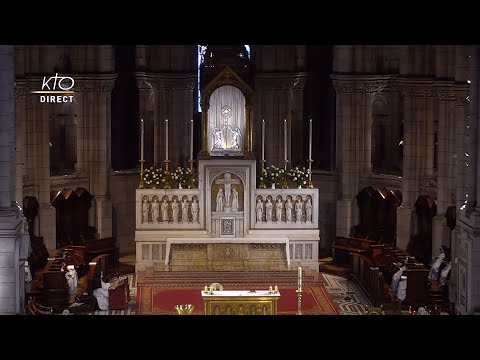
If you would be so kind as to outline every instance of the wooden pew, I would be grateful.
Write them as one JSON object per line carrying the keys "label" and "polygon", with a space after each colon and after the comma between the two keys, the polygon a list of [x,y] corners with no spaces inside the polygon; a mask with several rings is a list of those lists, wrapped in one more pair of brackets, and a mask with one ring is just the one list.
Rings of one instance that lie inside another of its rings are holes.
{"label": "wooden pew", "polygon": [[70,297],[68,293],[68,283],[65,274],[66,274],[65,269],[61,269],[64,262],[64,258],[49,258],[46,266],[42,273],[42,287],[45,301],[50,305],[60,304],[70,303]]}
{"label": "wooden pew", "polygon": [[365,239],[348,237],[339,237],[337,236],[335,241],[332,246],[333,256],[337,265],[351,266],[352,263],[351,254],[365,254],[371,252],[370,246],[376,244],[375,241]]}

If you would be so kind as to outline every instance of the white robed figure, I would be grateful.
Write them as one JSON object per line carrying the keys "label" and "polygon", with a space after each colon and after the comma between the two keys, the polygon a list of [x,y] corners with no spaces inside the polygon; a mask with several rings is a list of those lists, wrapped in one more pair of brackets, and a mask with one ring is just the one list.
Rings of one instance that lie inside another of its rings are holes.
{"label": "white robed figure", "polygon": [[111,284],[103,281],[103,273],[102,271],[100,277],[101,283],[101,287],[98,288],[93,291],[93,295],[97,300],[98,306],[100,310],[108,310],[109,308],[109,289]]}
{"label": "white robed figure", "polygon": [[76,270],[75,269],[74,265],[68,265],[67,268],[68,271],[64,274],[67,280],[68,286],[68,293],[71,294],[76,294],[76,289],[78,285],[78,275]]}
{"label": "white robed figure", "polygon": [[402,265],[397,272],[393,275],[391,283],[391,289],[393,292],[397,292],[398,286],[401,279],[403,272],[408,268],[404,265]]}
{"label": "white robed figure", "polygon": [[447,282],[447,278],[451,270],[451,262],[445,262],[446,264],[446,266],[441,270],[440,275],[440,280],[439,278],[440,284],[441,286],[445,286]]}
{"label": "white robed figure", "polygon": [[407,277],[402,275],[398,284],[397,295],[397,299],[401,301],[405,300],[406,296],[407,282]]}
{"label": "white robed figure", "polygon": [[445,258],[445,254],[444,247],[443,245],[441,248],[440,246],[440,254],[437,256],[433,257],[433,260],[428,277],[429,280],[438,280],[439,273],[439,269],[441,265]]}

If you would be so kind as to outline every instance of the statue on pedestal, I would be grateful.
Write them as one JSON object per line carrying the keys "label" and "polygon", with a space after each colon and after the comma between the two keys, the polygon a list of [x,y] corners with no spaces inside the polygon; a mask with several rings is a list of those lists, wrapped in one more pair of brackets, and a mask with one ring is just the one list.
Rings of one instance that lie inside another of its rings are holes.
{"label": "statue on pedestal", "polygon": [[259,198],[257,199],[256,210],[256,221],[258,222],[262,222],[263,212],[263,204],[261,198]]}
{"label": "statue on pedestal", "polygon": [[194,223],[198,222],[199,210],[199,205],[196,197],[194,197],[192,201],[191,206],[192,220]]}

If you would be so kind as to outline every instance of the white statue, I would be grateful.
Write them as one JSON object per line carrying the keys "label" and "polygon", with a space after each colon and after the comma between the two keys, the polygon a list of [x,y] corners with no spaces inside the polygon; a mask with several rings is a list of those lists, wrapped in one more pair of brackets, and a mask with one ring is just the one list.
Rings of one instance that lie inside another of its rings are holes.
{"label": "white statue", "polygon": [[287,222],[291,222],[292,220],[292,213],[293,205],[290,198],[287,198],[286,205],[285,203],[286,215],[286,220]]}
{"label": "white statue", "polygon": [[192,221],[194,222],[198,222],[199,210],[199,206],[198,202],[196,198],[195,197],[192,201],[191,205]]}
{"label": "white statue", "polygon": [[143,198],[142,211],[142,223],[148,223],[149,214],[150,206],[149,201],[148,203],[148,199],[146,196]]}
{"label": "white statue", "polygon": [[223,189],[220,188],[218,191],[216,198],[216,211],[219,212],[223,212],[224,210],[224,198]]}
{"label": "white statue", "polygon": [[163,199],[163,201],[161,205],[162,221],[164,222],[168,222],[168,205],[167,199]]}
{"label": "white statue", "polygon": [[159,223],[159,215],[160,205],[157,197],[154,197],[151,205],[152,217],[152,222],[155,223]]}
{"label": "white statue", "polygon": [[231,208],[232,212],[237,212],[238,210],[238,193],[236,189],[234,187],[232,190],[232,204]]}
{"label": "white statue", "polygon": [[302,214],[302,209],[303,205],[299,198],[296,202],[295,205],[295,210],[296,218],[296,222],[301,222]]}
{"label": "white statue", "polygon": [[188,205],[187,199],[183,199],[182,202],[182,223],[188,223],[188,209],[189,203]]}
{"label": "white statue", "polygon": [[175,223],[179,221],[179,203],[178,203],[176,198],[174,198],[172,203],[173,221]]}
{"label": "white statue", "polygon": [[256,221],[258,222],[262,222],[263,210],[263,204],[260,198],[257,199],[256,210]]}
{"label": "white statue", "polygon": [[224,207],[226,207],[230,206],[231,188],[231,183],[227,182],[225,182],[224,187],[224,196],[225,198]]}
{"label": "white statue", "polygon": [[217,128],[215,128],[213,132],[213,138],[214,136],[213,143],[213,149],[223,149],[222,132],[222,130]]}
{"label": "white statue", "polygon": [[312,203],[310,198],[307,198],[307,200],[305,204],[306,214],[306,222],[312,222]]}
{"label": "white statue", "polygon": [[277,223],[281,222],[282,216],[283,204],[280,198],[278,198],[276,202],[276,221]]}
{"label": "white statue", "polygon": [[272,203],[270,198],[268,198],[266,204],[265,203],[266,215],[266,220],[267,222],[271,222],[272,221],[273,207],[273,203]]}
{"label": "white statue", "polygon": [[232,132],[231,148],[234,149],[239,149],[240,147],[239,142],[240,144],[240,137],[241,135],[240,130],[238,127],[233,130],[231,130]]}
{"label": "white statue", "polygon": [[428,277],[429,280],[438,280],[439,270],[440,267],[445,258],[445,254],[444,247],[445,246],[440,247],[440,254],[437,256],[433,257],[433,261]]}
{"label": "white statue", "polygon": [[68,293],[71,294],[76,294],[76,290],[78,283],[78,276],[76,271],[74,267],[74,265],[70,265],[67,267],[68,271],[65,274],[68,284]]}

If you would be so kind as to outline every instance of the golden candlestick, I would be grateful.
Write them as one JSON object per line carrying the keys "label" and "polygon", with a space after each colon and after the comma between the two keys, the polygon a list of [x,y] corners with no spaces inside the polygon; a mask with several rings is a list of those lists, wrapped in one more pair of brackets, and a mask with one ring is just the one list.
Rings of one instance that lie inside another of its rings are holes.
{"label": "golden candlestick", "polygon": [[164,160],[165,168],[165,172],[169,172],[169,166],[170,160]]}
{"label": "golden candlestick", "polygon": [[309,159],[308,158],[309,167],[308,172],[309,170],[309,175],[308,188],[314,188],[314,186],[312,180],[312,162],[315,160]]}
{"label": "golden candlestick", "polygon": [[265,166],[267,161],[265,160],[261,160],[262,166],[262,172],[265,168]]}
{"label": "golden candlestick", "polygon": [[193,174],[193,170],[194,162],[196,162],[192,159],[188,161],[189,163],[189,167]]}
{"label": "golden candlestick", "polygon": [[297,294],[297,315],[302,315],[302,302],[301,304],[302,298],[302,289],[300,286],[300,288],[296,290]]}
{"label": "golden candlestick", "polygon": [[145,160],[139,160],[140,166],[140,178],[139,189],[144,189],[144,183],[143,178],[144,166]]}

